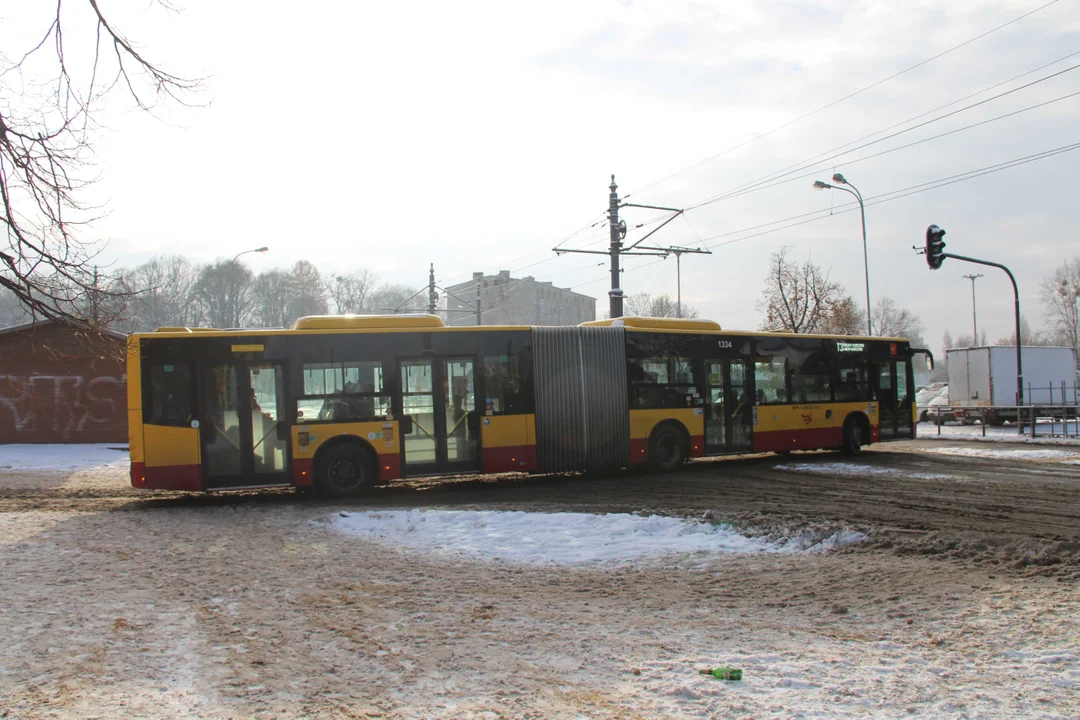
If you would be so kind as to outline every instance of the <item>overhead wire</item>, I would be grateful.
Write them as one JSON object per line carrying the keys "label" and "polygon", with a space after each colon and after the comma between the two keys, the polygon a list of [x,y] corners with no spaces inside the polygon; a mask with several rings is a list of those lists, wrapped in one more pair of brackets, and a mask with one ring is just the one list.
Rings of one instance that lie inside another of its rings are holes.
{"label": "overhead wire", "polygon": [[[792,174],[816,166],[828,165],[848,154],[877,144],[950,117],[1071,71],[1080,68],[1080,63],[1066,69],[1032,82],[924,122],[819,160],[808,161],[784,172],[774,173],[766,179],[753,182],[688,206],[686,212],[718,202],[776,186],[790,180],[781,180]],[[919,144],[951,135],[1049,105],[1075,96],[1080,93],[1075,92],[971,124],[857,159],[843,162],[848,165],[915,146]],[[814,170],[810,174],[821,172],[819,168]]]}
{"label": "overhead wire", "polygon": [[[1027,164],[1033,162],[1080,149],[1080,142],[1077,142],[957,174],[865,198],[863,202],[864,207],[885,203],[922,193]],[[704,239],[705,243],[711,240],[751,231],[794,220],[788,224],[707,246],[709,250],[818,221],[840,214],[858,209],[858,201],[850,201],[831,209],[822,209],[716,235]],[[625,272],[633,272],[656,264],[663,260],[650,262],[633,268],[627,268]],[[607,279],[602,277],[572,286],[572,290]]]}
{"label": "overhead wire", "polygon": [[1057,64],[1080,54],[1079,50],[1068,54],[1008,79],[996,83],[945,104],[893,124],[823,152],[799,162],[763,176],[757,180],[767,180],[779,175],[784,172],[812,162],[818,162],[820,158],[896,128],[985,93]]}
{"label": "overhead wire", "polygon": [[[732,147],[631,193],[623,196],[623,200],[675,177],[753,142],[793,125],[885,83],[964,47],[988,36],[1061,1],[1051,0],[1051,1],[1018,16],[1006,22],[884,78],[861,88],[799,117],[782,124],[766,132]],[[858,147],[849,149],[837,156],[819,161],[815,160],[805,161],[815,163],[828,161],[863,148],[948,117],[1046,80],[1074,69],[1079,66],[1074,66],[1070,68],[972,105],[912,127]],[[1059,59],[960,99],[940,107],[891,126],[839,147],[839,149],[907,123],[931,113],[945,108],[1008,83],[1078,54],[1074,52]],[[607,213],[601,213],[583,227],[560,240],[555,247],[559,248],[585,230],[592,229],[605,222]],[[924,142],[977,126],[989,121],[973,125],[887,151],[892,152]],[[686,209],[694,209],[728,198],[728,193],[710,198],[691,206]],[[543,248],[500,264],[508,264],[549,251]],[[548,258],[511,271],[518,272],[545,263],[554,258]],[[743,194],[744,185],[727,192],[733,197]],[[771,179],[759,181],[765,183],[786,176],[773,173],[765,177]],[[662,220],[665,216],[659,216],[639,225],[639,227]],[[887,153],[879,153],[853,161],[846,161],[850,164]],[[604,238],[600,238],[583,247],[590,247],[602,242]],[[1018,111],[1022,112],[1049,104],[1045,103]],[[1011,113],[994,119],[1001,119],[1017,113]],[[1049,102],[1055,102],[1073,95],[1069,95]],[[788,173],[800,171],[796,168]],[[687,219],[688,225],[696,232]],[[782,173],[794,166],[778,172]]]}
{"label": "overhead wire", "polygon": [[842,97],[794,119],[784,123],[766,132],[749,139],[635,191],[630,194],[638,194],[736,150],[811,117],[885,83],[975,42],[1055,4],[1061,0],[1049,0],[1051,1],[950,48]]}

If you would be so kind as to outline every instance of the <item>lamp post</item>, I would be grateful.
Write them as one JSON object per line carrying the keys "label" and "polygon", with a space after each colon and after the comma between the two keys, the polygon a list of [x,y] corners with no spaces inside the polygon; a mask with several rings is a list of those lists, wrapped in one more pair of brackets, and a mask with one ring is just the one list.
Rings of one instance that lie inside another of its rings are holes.
{"label": "lamp post", "polygon": [[981,274],[971,274],[962,276],[967,279],[971,280],[972,288],[973,320],[973,336],[972,347],[979,345],[977,329],[976,303],[975,286],[975,280],[984,276]]}
{"label": "lamp post", "polygon": [[845,191],[857,198],[861,213],[864,256],[864,268],[867,311],[867,336],[872,335],[871,312],[868,267],[868,260],[864,203],[860,192],[840,173],[835,173],[832,177],[833,182],[849,187],[842,187],[824,182],[819,180],[814,182],[813,187],[817,189],[836,189]]}
{"label": "lamp post", "polygon": [[235,263],[239,257],[245,254],[254,253],[259,253],[264,254],[269,252],[269,248],[265,246],[259,248],[243,251],[237,254],[231,261]]}

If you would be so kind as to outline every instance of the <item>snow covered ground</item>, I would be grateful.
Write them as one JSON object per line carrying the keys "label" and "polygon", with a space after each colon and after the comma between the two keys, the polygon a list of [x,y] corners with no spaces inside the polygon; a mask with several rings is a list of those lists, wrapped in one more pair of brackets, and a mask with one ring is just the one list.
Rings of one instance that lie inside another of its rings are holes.
{"label": "snow covered ground", "polygon": [[469,556],[511,563],[568,565],[622,563],[646,557],[679,556],[694,553],[816,553],[865,540],[864,534],[840,529],[826,534],[801,532],[767,539],[748,537],[735,532],[730,526],[656,515],[567,513],[539,513],[492,511],[412,510],[341,512],[330,520],[336,529],[347,534],[427,554]]}
{"label": "snow covered ground", "polygon": [[1074,451],[1054,449],[1026,450],[1005,448],[944,447],[946,448],[927,448],[924,452],[947,455],[1007,460],[1033,460],[1060,461],[1071,465],[1080,460],[1080,452]]}
{"label": "snow covered ground", "polygon": [[1023,436],[1018,435],[1018,428],[1013,425],[1001,427],[986,427],[983,437],[983,426],[944,425],[939,428],[930,422],[917,424],[916,434],[918,439],[967,440],[982,442],[1010,442],[1034,444],[1080,445],[1080,439],[1076,423],[1072,422],[1065,424],[1061,423],[1041,422],[1036,424],[1036,437],[1032,439],[1029,427]]}
{"label": "snow covered ground", "polygon": [[928,480],[939,480],[948,479],[953,476],[947,474],[915,472],[908,471],[898,472],[895,468],[875,466],[849,462],[817,462],[813,463],[792,463],[776,465],[774,469],[830,477],[884,477],[909,478]]}
{"label": "snow covered ground", "polygon": [[0,470],[16,470],[73,471],[100,468],[126,468],[130,461],[127,445],[120,444],[8,444],[0,446]]}

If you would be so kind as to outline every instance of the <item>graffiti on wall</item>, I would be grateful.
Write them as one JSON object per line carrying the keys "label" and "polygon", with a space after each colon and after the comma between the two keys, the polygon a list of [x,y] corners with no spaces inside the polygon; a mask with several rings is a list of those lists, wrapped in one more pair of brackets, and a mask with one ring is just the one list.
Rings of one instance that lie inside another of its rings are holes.
{"label": "graffiti on wall", "polygon": [[14,441],[30,441],[48,436],[55,441],[76,441],[110,427],[123,428],[126,424],[126,374],[120,377],[102,376],[88,378],[78,375],[37,375],[18,376],[5,374],[0,376],[0,428],[10,427],[15,433]]}

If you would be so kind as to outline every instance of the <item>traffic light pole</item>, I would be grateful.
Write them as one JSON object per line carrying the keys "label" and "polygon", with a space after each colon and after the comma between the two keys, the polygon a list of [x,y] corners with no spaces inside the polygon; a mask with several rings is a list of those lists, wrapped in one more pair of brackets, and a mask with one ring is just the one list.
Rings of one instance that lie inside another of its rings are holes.
{"label": "traffic light pole", "polygon": [[[1020,419],[1020,413],[1019,406],[1023,406],[1023,379],[1021,345],[1022,347],[1020,304],[1018,287],[1012,272],[1004,265],[989,261],[947,253],[939,253],[940,258],[950,258],[981,265],[999,268],[1007,274],[1012,284],[1014,292],[1017,375],[1017,387],[1016,396],[1018,408],[1018,422]],[[1018,423],[1022,428],[1022,423]]]}

